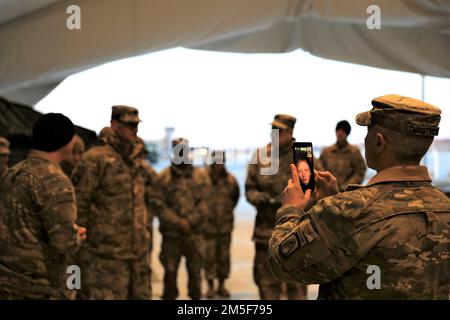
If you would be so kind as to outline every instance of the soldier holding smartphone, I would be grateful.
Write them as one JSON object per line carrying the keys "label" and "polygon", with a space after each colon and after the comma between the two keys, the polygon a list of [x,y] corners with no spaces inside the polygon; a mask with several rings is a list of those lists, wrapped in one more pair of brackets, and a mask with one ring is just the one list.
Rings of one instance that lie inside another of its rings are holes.
{"label": "soldier holding smartphone", "polygon": [[[366,186],[350,186],[345,192],[339,193],[336,179],[328,172],[315,174],[319,191],[313,196],[318,202],[308,210],[305,210],[311,199],[311,191],[302,192],[296,166],[291,166],[292,177],[283,194],[283,206],[277,213],[277,224],[270,240],[269,257],[273,272],[280,279],[307,284],[320,283],[319,299],[449,299],[450,265],[448,255],[450,248],[450,201],[443,192],[433,186],[427,168],[419,164],[438,133],[441,109],[421,101],[396,95],[387,95],[372,100],[373,110],[361,113],[356,118],[356,123],[368,127],[365,143],[367,165],[378,172]],[[369,266],[378,268],[382,274],[379,288],[375,289],[367,284]]]}

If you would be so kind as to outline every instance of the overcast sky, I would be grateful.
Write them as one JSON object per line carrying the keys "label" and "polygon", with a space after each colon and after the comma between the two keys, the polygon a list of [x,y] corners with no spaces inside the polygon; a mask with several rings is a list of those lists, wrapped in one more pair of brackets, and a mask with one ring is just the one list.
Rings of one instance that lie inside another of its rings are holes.
{"label": "overcast sky", "polygon": [[[421,98],[421,77],[416,74],[384,70],[318,58],[300,50],[283,54],[239,54],[192,50],[177,48],[106,64],[69,77],[51,93],[36,105],[36,109],[43,112],[61,112],[67,115],[77,124],[98,132],[108,124],[112,105],[121,104],[136,106],[143,121],[139,129],[139,135],[146,139],[159,139],[163,137],[165,127],[174,127],[176,136],[188,137],[192,146],[208,146],[214,148],[255,147],[265,144],[269,138],[270,128],[269,124],[275,113],[287,113],[298,117],[295,135],[298,141],[311,141],[318,146],[331,144],[335,141],[334,131],[336,122],[345,119],[352,124],[352,132],[348,140],[352,143],[362,143],[367,129],[356,126],[354,120],[356,113],[371,109],[370,102],[372,98],[391,93]],[[450,138],[450,79],[426,77],[425,96],[427,102],[435,104],[443,110],[440,138]]]}

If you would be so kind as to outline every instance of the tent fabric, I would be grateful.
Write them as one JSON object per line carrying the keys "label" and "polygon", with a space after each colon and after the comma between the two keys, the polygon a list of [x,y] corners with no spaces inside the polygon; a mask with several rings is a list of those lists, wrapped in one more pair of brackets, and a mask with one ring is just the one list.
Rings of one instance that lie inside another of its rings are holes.
{"label": "tent fabric", "polygon": [[[450,78],[450,0],[423,1],[419,0],[398,1],[394,0],[228,0],[91,0],[65,1],[56,2],[41,9],[16,18],[0,25],[0,39],[2,46],[0,53],[0,94],[9,97],[24,97],[28,103],[37,102],[44,94],[69,75],[107,62],[179,46],[198,49],[253,53],[286,52],[300,48],[320,57],[384,68]],[[81,30],[68,30],[66,26],[67,6],[77,4],[81,10]],[[378,5],[381,11],[381,30],[367,29],[366,22],[370,15],[366,9],[371,5]]]}
{"label": "tent fabric", "polygon": [[38,84],[12,91],[11,91],[6,94],[6,98],[11,101],[15,101],[27,105],[33,105],[42,99],[46,96],[62,82],[62,80],[54,83],[48,83]]}
{"label": "tent fabric", "polygon": [[[0,136],[5,137],[11,142],[10,166],[24,159],[27,155],[31,147],[32,129],[34,122],[43,114],[34,110],[28,106],[8,101],[4,98],[0,98]],[[90,148],[97,140],[97,136],[94,131],[75,125],[75,131],[83,140],[85,142],[86,148]]]}

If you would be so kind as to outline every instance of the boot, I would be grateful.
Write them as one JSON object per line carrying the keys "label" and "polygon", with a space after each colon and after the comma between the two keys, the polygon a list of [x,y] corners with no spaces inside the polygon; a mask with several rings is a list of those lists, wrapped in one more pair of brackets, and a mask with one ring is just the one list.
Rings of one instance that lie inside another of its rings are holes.
{"label": "boot", "polygon": [[215,294],[214,289],[214,281],[212,280],[208,280],[208,290],[206,294],[206,298],[209,299],[213,299]]}
{"label": "boot", "polygon": [[219,287],[217,293],[222,297],[226,298],[230,298],[231,295],[229,291],[225,288],[224,284],[224,280],[220,280],[219,283]]}

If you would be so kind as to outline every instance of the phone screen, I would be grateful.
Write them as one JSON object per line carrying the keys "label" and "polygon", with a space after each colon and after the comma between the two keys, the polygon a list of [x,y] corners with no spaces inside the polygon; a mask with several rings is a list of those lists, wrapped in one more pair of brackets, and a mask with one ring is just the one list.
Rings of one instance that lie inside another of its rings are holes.
{"label": "phone screen", "polygon": [[314,177],[313,150],[312,143],[308,142],[294,142],[293,145],[293,162],[296,166],[299,177],[300,182],[303,192],[309,189],[314,192],[315,185],[314,181]]}

